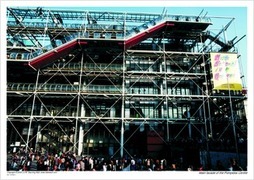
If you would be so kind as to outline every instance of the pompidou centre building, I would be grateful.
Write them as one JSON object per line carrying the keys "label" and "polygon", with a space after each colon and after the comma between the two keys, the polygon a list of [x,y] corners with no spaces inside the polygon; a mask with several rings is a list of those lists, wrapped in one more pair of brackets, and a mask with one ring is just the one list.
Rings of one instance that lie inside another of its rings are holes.
{"label": "pompidou centre building", "polygon": [[230,41],[224,40],[223,35],[234,19],[230,19],[220,31],[216,33],[209,30],[213,23],[210,17],[200,16],[171,15],[165,12],[157,14],[148,13],[117,12],[77,10],[59,10],[51,8],[27,8],[7,7],[7,15],[7,117],[7,146],[8,152],[14,152],[20,149],[53,153],[71,151],[79,155],[84,154],[94,156],[123,157],[143,156],[162,157],[170,159],[183,156],[185,160],[200,161],[201,155],[209,156],[209,152],[230,152],[238,154],[247,154],[247,120],[245,111],[247,95],[243,85],[239,68],[239,54],[235,45],[239,40],[233,37],[229,37]]}

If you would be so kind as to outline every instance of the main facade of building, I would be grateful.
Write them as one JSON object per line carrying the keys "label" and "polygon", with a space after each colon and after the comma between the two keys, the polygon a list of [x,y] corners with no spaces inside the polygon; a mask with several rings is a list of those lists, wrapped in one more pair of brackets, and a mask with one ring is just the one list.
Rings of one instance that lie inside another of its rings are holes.
{"label": "main facade of building", "polygon": [[[224,29],[216,35],[206,29],[212,25],[211,19],[206,17],[177,15],[138,13],[127,13],[96,11],[57,10],[42,8],[36,8],[26,9],[10,7],[7,11],[7,151],[17,151],[22,148],[29,150],[53,153],[71,151],[79,155],[83,154],[97,156],[121,157],[126,156],[159,156],[171,159],[183,157],[185,160],[199,162],[200,158],[200,152],[221,151],[226,152],[246,153],[247,145],[247,122],[244,104],[247,95],[242,90],[232,90],[229,85],[228,90],[214,90],[214,84],[210,53],[227,54],[237,53],[234,46],[234,40],[226,42],[220,36]],[[231,22],[225,25],[230,26]]]}

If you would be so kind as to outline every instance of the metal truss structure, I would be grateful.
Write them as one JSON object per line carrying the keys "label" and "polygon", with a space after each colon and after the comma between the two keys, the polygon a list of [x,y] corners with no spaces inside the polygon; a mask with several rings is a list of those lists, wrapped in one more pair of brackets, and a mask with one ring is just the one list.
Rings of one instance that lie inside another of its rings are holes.
{"label": "metal truss structure", "polygon": [[191,142],[197,150],[205,150],[214,149],[213,141],[228,140],[239,151],[238,137],[247,138],[247,122],[243,105],[246,95],[239,91],[214,91],[209,52],[235,52],[236,37],[226,43],[220,36],[231,23],[233,19],[216,35],[206,29],[212,24],[210,18],[198,16],[185,16],[162,14],[128,13],[63,10],[57,10],[42,8],[26,9],[9,7],[7,11],[7,124],[8,131],[7,142],[7,148],[23,146],[27,149],[45,150],[49,152],[64,151],[73,151],[79,154],[106,155],[119,157],[160,153],[168,157],[173,154],[177,154],[174,149],[183,141]]}

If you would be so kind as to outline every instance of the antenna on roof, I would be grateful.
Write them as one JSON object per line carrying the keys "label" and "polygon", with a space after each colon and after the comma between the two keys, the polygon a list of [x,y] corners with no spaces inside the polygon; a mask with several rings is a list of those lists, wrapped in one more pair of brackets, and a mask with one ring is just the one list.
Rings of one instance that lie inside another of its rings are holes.
{"label": "antenna on roof", "polygon": [[206,14],[201,18],[205,18],[208,13],[207,11]]}
{"label": "antenna on roof", "polygon": [[[235,42],[234,42],[233,46],[243,39],[244,37],[245,39],[246,35],[244,35],[240,38]],[[232,42],[238,37],[236,37],[230,41],[232,41]]]}
{"label": "antenna on roof", "polygon": [[198,16],[196,18],[196,22],[200,21],[200,17],[204,10],[203,8],[202,10]]}
{"label": "antenna on roof", "polygon": [[165,8],[164,6],[161,16],[164,16],[162,17],[166,16],[167,12],[166,6]]}
{"label": "antenna on roof", "polygon": [[203,8],[202,10],[198,16],[197,18],[199,18],[203,12],[204,10]]}

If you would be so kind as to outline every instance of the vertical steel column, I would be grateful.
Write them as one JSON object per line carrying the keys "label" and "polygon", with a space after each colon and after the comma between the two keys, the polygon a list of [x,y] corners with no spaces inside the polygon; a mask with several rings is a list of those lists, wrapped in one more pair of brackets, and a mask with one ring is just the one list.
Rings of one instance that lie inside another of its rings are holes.
{"label": "vertical steel column", "polygon": [[28,130],[27,139],[25,151],[26,153],[28,149],[28,145],[30,140],[30,135],[31,129],[33,118],[35,102],[37,94],[37,90],[38,84],[39,76],[40,68],[37,72],[36,82],[35,87],[33,98],[32,107],[30,116],[29,120],[30,118]]}
{"label": "vertical steel column", "polygon": [[123,75],[122,90],[122,100],[121,115],[121,135],[120,144],[121,142],[120,147],[120,156],[123,157],[124,143],[124,126],[125,122],[124,124],[125,112],[125,68],[126,70],[125,63],[125,52],[123,52]]}
{"label": "vertical steel column", "polygon": [[[121,129],[120,146],[120,157],[123,157],[124,145],[124,128],[125,122],[124,124],[125,116],[125,77],[126,65],[125,52],[125,48],[124,46],[123,53],[123,67],[122,74],[123,72],[122,87],[122,99],[121,116]],[[126,29],[126,14],[125,12],[124,20],[123,25],[124,23],[124,38],[125,40],[126,31],[125,33]]]}
{"label": "vertical steel column", "polygon": [[78,155],[80,156],[82,154],[83,150],[83,140],[84,132],[82,124],[80,124],[79,129],[79,135],[78,150]]}
{"label": "vertical steel column", "polygon": [[187,117],[188,125],[189,137],[191,140],[192,136],[192,129],[190,119],[190,109],[187,109]]}
{"label": "vertical steel column", "polygon": [[74,138],[73,151],[75,152],[79,152],[79,150],[80,149],[76,148],[77,142],[78,129],[78,125],[80,109],[81,108],[80,105],[80,99],[81,93],[82,83],[83,67],[84,56],[84,52],[82,50],[81,63],[80,71],[79,82],[79,87],[78,91],[77,104],[76,114],[75,127],[75,133]]}
{"label": "vertical steel column", "polygon": [[233,116],[234,116],[233,110],[232,101],[231,95],[230,88],[228,81],[228,76],[227,79],[227,83],[228,87],[229,97],[230,102],[228,103],[230,103],[231,119],[232,122],[233,132],[235,144],[236,155],[237,155],[238,161],[240,164],[240,157],[238,149],[237,137],[236,132],[235,125],[235,121]]}
{"label": "vertical steel column", "polygon": [[[211,164],[210,151],[208,138],[208,134],[207,121],[206,114],[205,101],[204,96],[202,97],[203,103],[203,112],[204,116],[205,128],[205,139],[206,143],[207,159],[207,165],[209,168]],[[202,90],[203,92],[203,87]]]}
{"label": "vertical steel column", "polygon": [[44,31],[43,36],[42,46],[45,47],[45,41],[48,29],[49,18],[50,12],[49,10],[48,12],[46,20],[46,23]]}
{"label": "vertical steel column", "polygon": [[[209,99],[210,97],[208,95],[208,84],[207,79],[206,64],[204,54],[204,49],[202,49],[202,58],[203,62],[202,62],[204,66],[205,82],[205,92],[203,88],[202,87],[202,92],[205,96],[206,95],[208,102],[207,101],[208,111],[208,117],[210,125],[210,135],[211,139],[213,137],[212,128],[211,118],[210,109],[210,103]],[[208,136],[207,119],[205,105],[205,100],[203,96],[203,101],[204,105],[203,103],[204,114],[205,126],[206,140],[207,156],[208,168],[212,168],[209,166],[211,166],[211,162],[210,151],[208,139],[209,138]],[[200,34],[200,40],[202,43],[204,48],[204,42],[202,40],[202,34]]]}
{"label": "vertical steel column", "polygon": [[[206,66],[204,51],[202,49],[202,58],[204,66],[205,81],[205,85],[206,89],[205,90],[205,94],[207,98],[208,113],[208,117],[210,126],[210,135],[212,139],[213,137],[212,123],[211,119],[210,104],[210,99],[208,87],[207,75]],[[200,39],[204,46],[204,42],[202,40],[202,35],[200,35]]]}
{"label": "vertical steel column", "polygon": [[[166,55],[165,46],[165,42],[163,41],[163,52],[164,68],[164,80],[165,84],[164,88],[165,86],[164,93],[165,97],[166,109],[166,115],[167,119],[166,122],[167,122],[166,124],[167,128],[166,126],[167,132],[167,143],[169,140],[169,117],[168,102],[168,95],[167,80],[167,70]],[[163,34],[163,39],[164,41],[164,32]]]}
{"label": "vertical steel column", "polygon": [[36,139],[35,150],[39,149],[38,148],[38,142],[40,141],[39,137],[41,136],[40,130],[41,132],[41,124],[38,124],[37,133]]}

